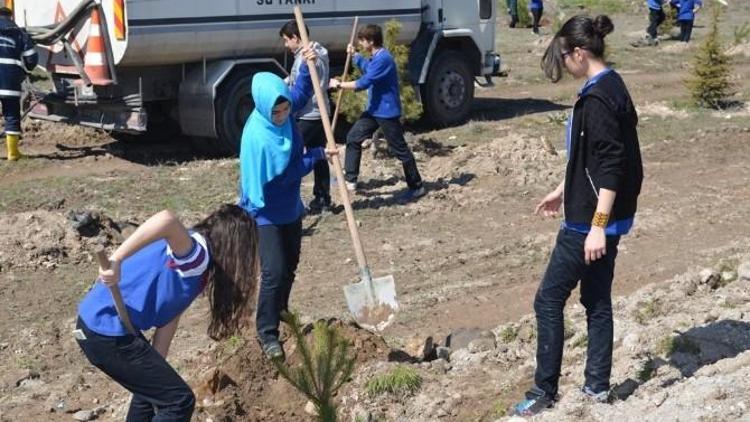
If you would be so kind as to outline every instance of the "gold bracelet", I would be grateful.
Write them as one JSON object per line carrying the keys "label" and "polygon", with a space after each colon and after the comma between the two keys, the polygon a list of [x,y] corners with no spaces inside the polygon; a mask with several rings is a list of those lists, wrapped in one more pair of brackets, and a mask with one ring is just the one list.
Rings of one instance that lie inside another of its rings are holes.
{"label": "gold bracelet", "polygon": [[609,216],[609,214],[601,212],[595,212],[591,224],[593,226],[602,228],[606,228],[608,222]]}

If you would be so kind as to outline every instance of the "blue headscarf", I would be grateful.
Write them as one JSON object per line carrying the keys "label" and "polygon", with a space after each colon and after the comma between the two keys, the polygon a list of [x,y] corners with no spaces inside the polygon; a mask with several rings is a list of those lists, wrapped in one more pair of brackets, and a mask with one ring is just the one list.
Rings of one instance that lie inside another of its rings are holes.
{"label": "blue headscarf", "polygon": [[241,142],[240,161],[241,205],[248,201],[257,208],[263,208],[265,204],[263,188],[265,184],[284,172],[288,165],[292,149],[293,130],[291,116],[280,127],[274,124],[272,118],[272,110],[277,101],[281,97],[287,100],[291,104],[291,94],[288,87],[284,81],[276,75],[268,72],[261,72],[254,75],[252,79],[252,96],[255,104],[255,108],[244,126]]}

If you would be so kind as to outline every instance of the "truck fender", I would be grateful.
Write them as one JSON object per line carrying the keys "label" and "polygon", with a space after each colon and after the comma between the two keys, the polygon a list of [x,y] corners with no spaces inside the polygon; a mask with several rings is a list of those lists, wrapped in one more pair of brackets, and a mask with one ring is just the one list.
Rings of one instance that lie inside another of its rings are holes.
{"label": "truck fender", "polygon": [[225,79],[239,66],[250,66],[280,74],[286,74],[285,70],[275,59],[269,58],[248,59],[237,59],[219,60],[186,66],[184,73],[184,78],[180,84],[178,99],[180,114],[179,119],[181,128],[184,134],[197,137],[217,138],[219,134],[216,126],[217,117],[222,111],[216,109],[215,105],[220,86]]}

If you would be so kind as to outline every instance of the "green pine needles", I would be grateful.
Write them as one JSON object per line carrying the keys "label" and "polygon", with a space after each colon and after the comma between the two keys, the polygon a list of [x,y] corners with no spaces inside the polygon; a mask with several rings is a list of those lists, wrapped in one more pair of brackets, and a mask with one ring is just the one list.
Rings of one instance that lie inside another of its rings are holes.
{"label": "green pine needles", "polygon": [[690,78],[685,82],[690,93],[694,105],[705,108],[720,109],[726,107],[732,94],[732,85],[729,79],[731,68],[730,58],[725,52],[719,35],[719,19],[721,12],[721,6],[714,5],[711,30],[695,55],[693,67]]}
{"label": "green pine needles", "polygon": [[302,360],[300,365],[292,367],[282,360],[275,360],[274,363],[281,376],[307,397],[315,405],[318,421],[325,422],[335,422],[337,418],[337,406],[334,402],[334,397],[336,393],[350,378],[354,368],[355,359],[350,354],[351,343],[341,335],[336,327],[331,326],[324,321],[318,321],[313,325],[312,334],[312,345],[307,342],[298,315],[291,313],[284,313],[281,318],[290,328]]}

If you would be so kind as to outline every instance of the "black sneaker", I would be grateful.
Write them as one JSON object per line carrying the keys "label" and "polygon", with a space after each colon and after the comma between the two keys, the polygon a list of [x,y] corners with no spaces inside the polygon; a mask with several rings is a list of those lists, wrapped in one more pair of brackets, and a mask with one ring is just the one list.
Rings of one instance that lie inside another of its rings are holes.
{"label": "black sneaker", "polygon": [[512,408],[511,415],[514,416],[528,417],[536,415],[554,406],[554,401],[545,395],[540,396],[534,396],[521,401]]}
{"label": "black sneaker", "polygon": [[270,360],[284,360],[284,351],[281,345],[278,341],[272,341],[261,345],[262,349],[265,356]]}
{"label": "black sneaker", "polygon": [[414,201],[426,195],[426,189],[423,185],[418,188],[414,189],[408,189],[407,191],[400,194],[396,198],[399,203],[403,204]]}
{"label": "black sneaker", "polygon": [[319,214],[329,212],[332,210],[332,202],[330,197],[320,197],[316,196],[315,198],[310,201],[308,205],[308,209],[310,214]]}

